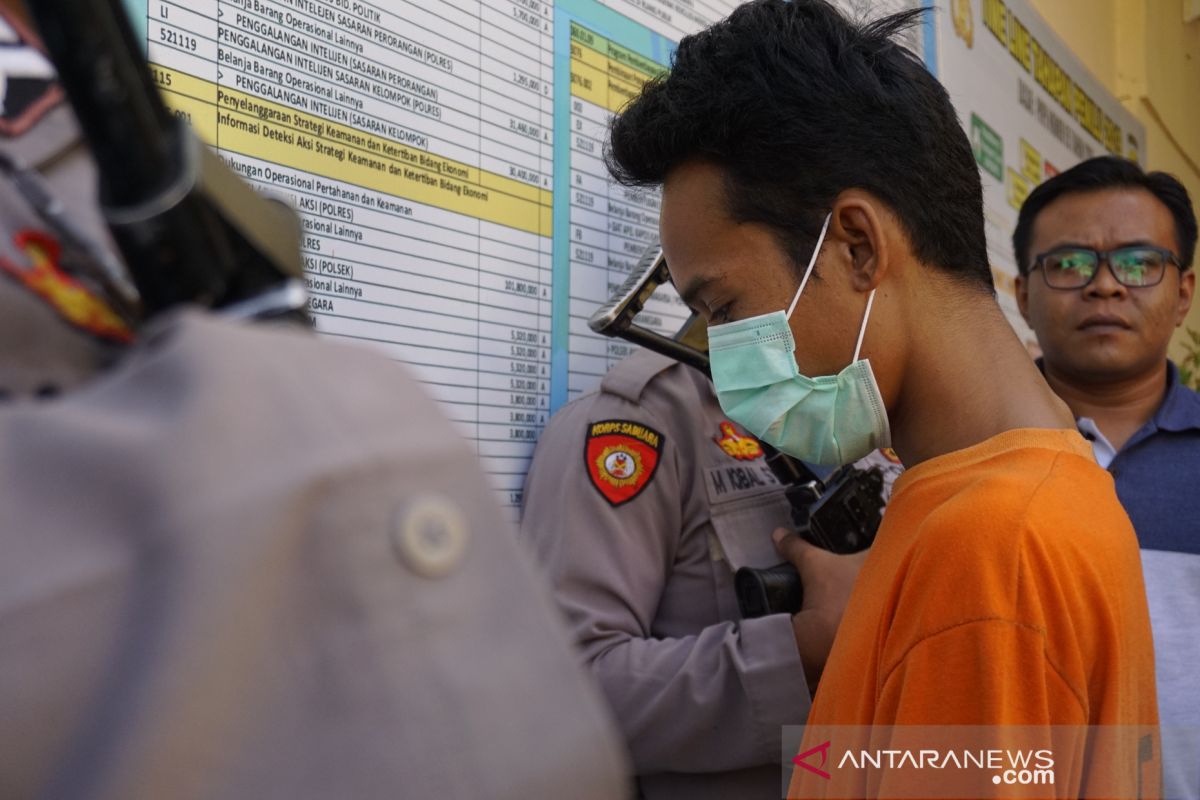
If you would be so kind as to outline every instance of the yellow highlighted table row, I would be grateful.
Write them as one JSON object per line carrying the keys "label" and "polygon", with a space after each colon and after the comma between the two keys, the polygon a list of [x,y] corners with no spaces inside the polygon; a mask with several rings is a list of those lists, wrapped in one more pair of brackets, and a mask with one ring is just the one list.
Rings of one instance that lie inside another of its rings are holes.
{"label": "yellow highlighted table row", "polygon": [[578,44],[592,53],[581,54],[590,60],[591,65],[600,68],[605,68],[603,62],[612,62],[625,71],[641,73],[635,80],[642,82],[649,78],[656,76],[667,70],[665,66],[642,56],[572,21],[570,31],[572,45]]}
{"label": "yellow highlighted table row", "polygon": [[377,134],[330,121],[304,111],[250,95],[168,68],[154,65],[154,73],[169,106],[187,117],[202,139],[223,149],[363,187],[537,234],[550,235],[551,193],[534,186],[445,158]]}
{"label": "yellow highlighted table row", "polygon": [[634,98],[641,91],[641,84],[633,84],[613,77],[611,73],[597,69],[573,58],[570,63],[571,85],[571,94],[614,113],[620,111],[628,101]]}

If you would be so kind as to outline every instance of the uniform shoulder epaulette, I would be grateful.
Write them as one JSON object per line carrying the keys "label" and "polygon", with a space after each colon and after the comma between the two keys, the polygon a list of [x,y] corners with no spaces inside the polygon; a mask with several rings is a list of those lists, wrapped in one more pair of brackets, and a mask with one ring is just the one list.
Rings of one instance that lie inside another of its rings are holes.
{"label": "uniform shoulder epaulette", "polygon": [[655,377],[678,363],[669,357],[643,349],[636,352],[620,364],[609,371],[601,381],[600,388],[602,392],[613,394],[634,403],[638,403],[646,387]]}

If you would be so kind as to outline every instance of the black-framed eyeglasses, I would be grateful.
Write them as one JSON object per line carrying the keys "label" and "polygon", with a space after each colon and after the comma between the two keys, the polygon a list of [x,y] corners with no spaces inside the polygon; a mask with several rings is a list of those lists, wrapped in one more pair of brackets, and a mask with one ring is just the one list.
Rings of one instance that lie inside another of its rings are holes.
{"label": "black-framed eyeglasses", "polygon": [[1101,261],[1106,262],[1116,280],[1124,286],[1131,288],[1142,288],[1154,286],[1162,281],[1168,262],[1182,268],[1177,258],[1169,249],[1146,245],[1134,245],[1102,251],[1079,247],[1063,247],[1038,254],[1031,269],[1041,268],[1046,284],[1051,288],[1068,290],[1081,289],[1089,285],[1099,272]]}

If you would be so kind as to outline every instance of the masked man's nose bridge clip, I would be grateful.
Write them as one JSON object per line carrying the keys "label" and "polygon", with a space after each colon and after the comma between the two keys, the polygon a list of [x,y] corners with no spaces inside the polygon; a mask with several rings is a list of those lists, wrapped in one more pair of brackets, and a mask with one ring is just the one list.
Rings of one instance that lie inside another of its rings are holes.
{"label": "masked man's nose bridge clip", "polygon": [[[788,308],[785,316],[789,322],[801,295],[812,273],[831,220],[832,212],[826,215],[812,254],[799,286]],[[858,361],[865,334],[865,330],[875,295],[876,289],[873,288],[869,294],[851,363]]]}

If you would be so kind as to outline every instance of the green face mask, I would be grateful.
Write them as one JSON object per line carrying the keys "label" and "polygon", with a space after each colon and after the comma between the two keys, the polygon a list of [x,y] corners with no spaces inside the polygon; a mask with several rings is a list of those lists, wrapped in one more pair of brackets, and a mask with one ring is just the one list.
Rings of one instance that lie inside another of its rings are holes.
{"label": "green face mask", "polygon": [[827,215],[808,267],[787,312],[778,311],[708,328],[708,336],[712,376],[720,404],[729,417],[781,451],[813,464],[838,466],[854,462],[878,448],[890,446],[890,429],[887,414],[869,361],[858,359],[875,292],[869,294],[852,362],[837,374],[813,378],[800,374],[794,355],[795,342],[788,322],[813,269],[830,220]]}

